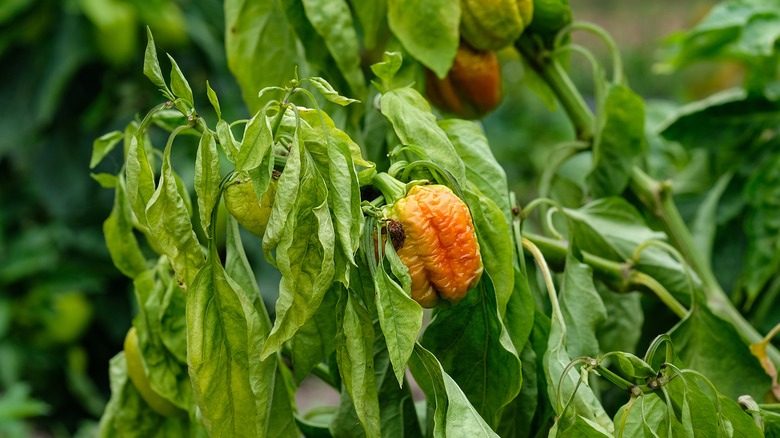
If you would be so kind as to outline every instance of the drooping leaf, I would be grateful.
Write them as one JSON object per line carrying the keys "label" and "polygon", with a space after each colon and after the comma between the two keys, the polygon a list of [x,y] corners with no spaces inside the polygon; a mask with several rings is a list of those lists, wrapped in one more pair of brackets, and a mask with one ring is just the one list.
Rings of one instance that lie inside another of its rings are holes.
{"label": "drooping leaf", "polygon": [[[358,100],[349,98],[341,95],[324,79],[320,77],[312,77],[307,80],[330,102],[343,106],[350,105],[348,104],[359,102]],[[366,88],[364,84],[362,88]]]}
{"label": "drooping leaf", "polygon": [[267,154],[272,150],[273,144],[272,130],[270,125],[270,121],[263,111],[259,111],[254,116],[246,125],[243,137],[235,160],[236,170],[239,171],[253,169],[260,165]]}
{"label": "drooping leaf", "polygon": [[435,354],[441,365],[458,385],[476,410],[492,428],[497,426],[501,409],[518,395],[521,385],[521,365],[519,357],[499,316],[496,300],[496,296],[490,276],[484,274],[477,286],[469,292],[463,300],[446,310],[439,311],[424,333],[422,343],[431,353]]}
{"label": "drooping leaf", "polygon": [[351,12],[346,0],[303,0],[303,5],[308,19],[317,32],[323,39],[330,53],[354,95],[363,98],[366,91],[365,80],[360,65],[360,54],[358,37],[354,27]]}
{"label": "drooping leaf", "polygon": [[336,354],[342,381],[353,402],[356,413],[367,436],[379,436],[381,428],[379,402],[374,371],[373,355],[374,335],[373,324],[367,309],[359,301],[353,291],[344,291],[337,308],[338,314],[337,319],[340,323],[336,341]]}
{"label": "drooping leaf", "polygon": [[144,73],[151,81],[155,85],[165,94],[170,98],[172,95],[163,77],[157,54],[156,48],[150,28],[147,27],[147,34],[148,42],[145,50],[144,67]]}
{"label": "drooping leaf", "polygon": [[581,356],[596,357],[600,351],[596,333],[601,324],[605,321],[607,316],[606,309],[594,284],[592,270],[589,266],[578,260],[573,256],[567,257],[563,280],[559,294],[559,302],[567,330],[566,343],[566,351],[572,358]]}
{"label": "drooping leaf", "polygon": [[467,189],[465,193],[479,241],[482,260],[485,272],[493,279],[497,305],[501,318],[505,315],[507,305],[514,290],[515,272],[513,264],[514,258],[514,249],[513,240],[506,221],[502,220],[504,216],[498,206],[490,198],[475,190]]}
{"label": "drooping leaf", "polygon": [[204,256],[199,242],[193,229],[187,200],[182,196],[171,166],[170,158],[172,142],[170,140],[163,154],[163,163],[159,183],[157,188],[149,200],[145,215],[148,221],[150,234],[155,241],[156,245],[170,260],[176,275],[176,280],[183,289],[187,290],[192,284],[199,268],[204,264]]}
{"label": "drooping leaf", "polygon": [[387,0],[389,27],[411,55],[433,71],[442,79],[452,65],[459,44],[460,2],[444,0],[434,0],[423,2],[418,2],[411,0]]}
{"label": "drooping leaf", "polygon": [[[564,372],[574,356],[568,353],[568,345],[569,329],[566,325],[564,317],[560,309],[554,308],[552,314],[552,324],[547,346],[547,350],[544,354],[544,368],[549,399],[556,412],[560,416],[569,399],[574,395],[572,399],[572,405],[568,407],[566,417],[557,419],[559,421],[568,421],[575,417],[581,417],[591,420],[609,432],[614,431],[614,425],[590,387],[583,384],[577,385],[581,378],[580,374],[572,367],[565,376]],[[584,265],[575,258],[570,251],[567,256],[566,267],[570,272],[564,274],[573,279],[584,277]],[[570,271],[574,269],[574,274]]]}
{"label": "drooping leaf", "polygon": [[155,184],[153,172],[146,151],[144,143],[144,136],[133,134],[131,137],[126,162],[126,178],[128,198],[134,213],[140,223],[145,226],[147,223],[146,208],[155,191]]}
{"label": "drooping leaf", "polygon": [[335,310],[338,298],[338,288],[332,288],[326,292],[318,309],[312,316],[295,334],[292,339],[291,348],[292,352],[293,372],[297,383],[301,382],[311,371],[314,367],[326,360],[335,350],[335,339],[337,331],[336,314]]}
{"label": "drooping leaf", "polygon": [[[392,279],[385,270],[384,265],[380,263],[374,277],[374,281],[376,292],[376,307],[381,329],[384,335],[392,367],[399,386],[403,385],[404,372],[422,326],[423,310],[421,306],[411,298],[411,292],[407,283],[404,288]],[[391,240],[388,239],[385,246],[384,255],[389,259],[393,259],[390,263],[401,269],[405,268],[393,249]]]}
{"label": "drooping leaf", "polygon": [[598,198],[620,194],[628,184],[632,168],[644,151],[644,123],[645,119],[644,110],[644,104],[641,98],[625,85],[610,84],[604,102],[598,117],[599,126],[594,139],[593,148],[593,163],[587,178],[588,186],[594,196]]}
{"label": "drooping leaf", "polygon": [[462,435],[466,436],[497,437],[495,433],[480,415],[455,381],[443,369],[436,356],[424,348],[418,343],[415,347],[410,364],[410,370],[426,396],[428,403],[434,403],[433,412],[433,427],[432,436],[439,438]]}
{"label": "drooping leaf", "polygon": [[697,305],[686,317],[669,332],[677,353],[685,366],[703,374],[725,395],[734,399],[741,395],[748,394],[756,398],[761,397],[770,388],[770,379],[764,372],[759,362],[752,354],[733,326],[716,316],[705,306]]}
{"label": "drooping leaf", "polygon": [[219,194],[219,185],[221,180],[220,173],[220,164],[219,157],[215,140],[210,130],[206,130],[202,135],[199,144],[195,164],[195,189],[198,199],[198,209],[201,225],[206,236],[210,236],[209,228],[213,208],[215,208]]}
{"label": "drooping leaf", "polygon": [[171,78],[171,90],[175,96],[184,100],[191,105],[194,104],[194,97],[190,86],[183,73],[174,59],[171,55],[167,55],[172,65]]}
{"label": "drooping leaf", "polygon": [[[258,99],[257,92],[268,86],[279,86],[293,77],[296,65],[304,65],[304,60],[298,49],[298,41],[286,18],[280,0],[260,2],[248,0],[227,0],[225,4],[225,26],[227,30],[225,45],[228,65],[240,85],[244,100],[252,113],[257,112],[265,103],[262,99]],[[256,74],[260,70],[264,74]]]}
{"label": "drooping leaf", "polygon": [[92,154],[90,161],[90,169],[94,168],[101,162],[104,157],[110,153],[119,142],[123,140],[124,134],[120,131],[113,131],[103,135],[94,140]]}
{"label": "drooping leaf", "polygon": [[102,226],[107,246],[113,263],[122,273],[130,278],[135,278],[147,269],[145,257],[141,251],[133,231],[131,207],[125,191],[124,177],[120,174],[117,178],[115,190],[114,206],[111,213]]}
{"label": "drooping leaf", "polygon": [[187,358],[192,385],[197,403],[200,409],[204,426],[211,436],[253,436],[257,434],[258,414],[255,404],[255,396],[250,385],[250,362],[248,354],[249,329],[245,312],[237,293],[238,286],[227,275],[212,244],[206,264],[201,268],[188,294],[187,305]]}
{"label": "drooping leaf", "polygon": [[389,120],[402,143],[408,145],[420,145],[424,147],[426,153],[431,160],[452,174],[462,186],[465,182],[466,176],[465,167],[445,132],[439,127],[427,101],[415,89],[404,87],[388,91],[383,94],[380,100],[382,114]]}
{"label": "drooping leaf", "polygon": [[[328,193],[323,181],[311,163],[306,163],[296,203],[276,249],[276,261],[283,278],[280,283],[280,295],[276,305],[276,321],[263,349],[262,359],[275,352],[315,313],[321,302],[326,291],[332,284],[335,272],[334,263],[335,241],[335,233],[327,202]],[[288,169],[280,177],[276,200],[280,200],[283,180]],[[276,203],[271,218],[276,211]]]}
{"label": "drooping leaf", "polygon": [[507,223],[511,223],[511,211],[509,203],[507,178],[504,170],[495,158],[481,126],[476,122],[457,119],[445,119],[438,121],[438,124],[445,132],[464,164],[468,180],[497,205],[506,218]]}

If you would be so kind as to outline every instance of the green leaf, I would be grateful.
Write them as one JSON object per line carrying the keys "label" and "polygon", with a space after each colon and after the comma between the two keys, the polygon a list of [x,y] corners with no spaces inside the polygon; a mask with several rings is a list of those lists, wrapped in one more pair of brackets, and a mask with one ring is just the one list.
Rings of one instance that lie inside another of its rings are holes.
{"label": "green leaf", "polygon": [[222,148],[228,158],[231,162],[236,163],[238,159],[238,145],[235,139],[228,123],[224,120],[220,119],[217,123],[216,131],[217,137]]}
{"label": "green leaf", "polygon": [[313,77],[307,79],[328,101],[342,106],[346,106],[352,103],[360,102],[359,100],[348,98],[341,95],[324,79],[320,77]]}
{"label": "green leaf", "polygon": [[207,94],[209,101],[214,109],[218,119],[222,120],[222,115],[220,106],[218,98],[215,91],[211,87],[207,79],[206,84]]}
{"label": "green leaf", "polygon": [[235,160],[236,170],[239,171],[253,169],[260,165],[268,153],[271,153],[273,145],[273,136],[271,130],[270,122],[264,111],[260,111],[247,123],[241,143]]}
{"label": "green leaf", "polygon": [[557,421],[551,430],[549,436],[559,438],[571,437],[578,438],[582,437],[589,438],[597,438],[601,437],[608,438],[613,438],[613,434],[597,423],[582,416],[577,415],[571,419],[568,418]]}
{"label": "green leaf", "polygon": [[328,290],[324,295],[323,300],[316,312],[311,317],[294,335],[291,343],[293,370],[296,382],[300,383],[307,377],[313,368],[327,359],[335,350],[335,341],[337,330],[337,324],[335,310],[338,298],[338,287]]}
{"label": "green leaf", "polygon": [[124,134],[120,131],[114,131],[105,134],[97,138],[93,143],[92,155],[90,161],[90,169],[94,169],[102,160],[105,156],[109,154],[120,141],[124,139]]}
{"label": "green leaf", "polygon": [[376,0],[373,2],[368,2],[360,0],[350,0],[350,5],[362,28],[363,43],[366,49],[369,50],[376,48],[377,40],[381,37],[380,31],[385,22],[387,11],[387,0]]}
{"label": "green leaf", "polygon": [[365,430],[367,437],[380,436],[380,410],[374,370],[373,358],[374,332],[370,314],[355,295],[353,291],[344,291],[337,308],[337,319],[340,323],[336,339],[336,354],[342,381],[351,397],[361,425]]}
{"label": "green leaf", "polygon": [[293,133],[290,152],[283,172],[278,180],[277,191],[272,210],[263,239],[263,249],[267,258],[271,259],[270,254],[272,250],[276,248],[285,233],[289,230],[288,225],[289,219],[298,199],[299,193],[306,193],[310,195],[313,193],[301,190],[302,180],[302,172],[309,166],[309,162],[303,162],[304,142],[296,129]]}
{"label": "green leaf", "polygon": [[600,110],[598,123],[599,127],[594,139],[593,150],[593,163],[587,178],[588,186],[595,197],[604,197],[620,194],[628,184],[632,168],[644,152],[644,124],[645,116],[643,100],[625,85],[610,84],[607,93],[603,106]]}
{"label": "green leaf", "polygon": [[559,302],[567,330],[566,351],[572,357],[586,356],[591,357],[596,357],[600,351],[596,333],[598,328],[606,319],[606,309],[595,287],[591,268],[570,254],[566,261],[563,280],[559,294]]}
{"label": "green leaf", "polygon": [[511,223],[511,209],[509,203],[507,178],[504,170],[498,162],[493,154],[487,139],[480,124],[476,122],[457,119],[438,120],[438,125],[443,129],[460,157],[464,163],[468,180],[497,205],[505,216],[507,223]]}
{"label": "green leaf", "polygon": [[744,192],[750,208],[743,225],[748,242],[746,258],[742,274],[742,280],[747,298],[745,306],[750,306],[777,274],[780,264],[780,252],[778,248],[780,244],[780,225],[776,219],[779,212],[780,192],[777,185],[780,180],[780,154],[776,154],[761,163],[754,171],[744,188]]}
{"label": "green leaf", "polygon": [[234,218],[229,217],[226,238],[226,250],[225,271],[229,280],[235,284],[234,288],[246,318],[247,355],[249,359],[249,384],[253,392],[257,416],[256,427],[258,436],[299,437],[294,418],[294,410],[292,402],[294,395],[288,391],[289,377],[280,361],[278,355],[271,356],[264,360],[257,360],[262,351],[263,345],[271,329],[271,322],[262,300],[257,282],[242,245],[238,224]]}
{"label": "green leaf", "polygon": [[716,316],[704,306],[697,305],[688,315],[669,332],[678,355],[685,365],[702,373],[725,395],[735,399],[741,395],[748,394],[756,398],[762,397],[770,385],[769,377],[764,373],[759,362],[750,352],[748,347],[733,326]]}
{"label": "green leaf", "polygon": [[439,0],[432,0],[424,2],[418,2],[411,0],[388,0],[388,17],[389,27],[410,54],[424,65],[434,71],[438,77],[443,78],[450,68],[455,57],[459,43],[459,30],[461,10],[459,1]]}
{"label": "green leaf", "polygon": [[617,434],[622,432],[622,436],[631,437],[660,438],[668,438],[668,424],[670,420],[668,416],[668,407],[661,395],[657,392],[652,392],[643,395],[636,400],[633,405],[626,404],[619,409],[614,418],[614,421],[618,428]]}
{"label": "green leaf", "polygon": [[116,187],[117,183],[117,175],[106,173],[90,173],[90,177],[101,185],[101,187],[111,189]]}
{"label": "green leaf", "polygon": [[406,145],[418,145],[423,146],[428,156],[432,161],[451,173],[462,186],[465,182],[466,176],[465,167],[445,132],[439,127],[427,101],[420,93],[410,87],[405,87],[388,91],[383,94],[380,101],[382,114],[389,120],[402,143]]}
{"label": "green leaf", "polygon": [[174,59],[171,55],[167,55],[172,65],[171,78],[171,89],[176,97],[183,99],[191,105],[194,105],[194,99],[192,91],[188,82]]}
{"label": "green leaf", "polygon": [[128,198],[134,213],[139,221],[144,227],[148,224],[147,220],[146,209],[149,202],[155,192],[155,184],[153,172],[148,158],[144,143],[144,138],[143,134],[134,134],[131,138],[126,161],[126,177]]}
{"label": "green leaf", "polygon": [[414,349],[410,364],[411,372],[425,394],[429,404],[433,402],[435,406],[433,413],[433,436],[437,438],[448,436],[463,436],[498,437],[495,433],[480,415],[458,385],[443,369],[436,356],[417,343]]}
{"label": "green leaf", "polygon": [[521,364],[517,353],[499,316],[493,284],[489,275],[485,273],[476,287],[469,292],[463,300],[446,310],[440,310],[425,331],[421,342],[431,353],[435,354],[442,366],[455,381],[473,406],[491,427],[497,427],[501,409],[518,395],[521,385]]}
{"label": "green leaf", "polygon": [[[564,371],[571,361],[572,357],[567,350],[569,332],[560,309],[554,308],[552,314],[552,322],[547,346],[547,350],[544,354],[544,368],[548,393],[551,404],[559,416],[571,396],[581,377],[573,366],[564,377]],[[590,387],[581,383],[568,410],[567,420],[573,416],[580,416],[592,420],[610,432],[614,430],[614,425]],[[583,269],[582,264],[574,258],[571,253],[567,255],[566,270],[575,269],[574,273],[564,273],[572,279],[581,278]]]}
{"label": "green leaf", "polygon": [[[667,240],[664,233],[651,230],[637,210],[623,198],[613,197],[596,200],[576,210],[564,209],[565,214],[570,221],[571,233],[576,236],[578,249],[618,262],[623,262],[631,259],[636,248],[641,244],[649,240]],[[635,268],[653,277],[664,285],[669,291],[682,296],[688,296],[690,289],[689,278],[683,266],[671,255],[660,247],[652,246],[643,250],[638,263]],[[692,274],[695,283],[698,279]]]}
{"label": "green leaf", "polygon": [[196,155],[195,168],[195,189],[198,199],[198,209],[201,225],[207,237],[210,235],[209,227],[211,222],[211,216],[213,208],[215,208],[219,195],[219,185],[221,180],[220,171],[220,162],[215,139],[210,130],[205,130],[201,137]]}
{"label": "green leaf", "polygon": [[[697,248],[704,260],[711,260],[713,252],[712,250],[714,245],[718,222],[717,211],[720,200],[732,180],[733,174],[728,173],[721,176],[706,196],[697,210],[693,224],[691,226],[691,232]],[[751,266],[761,266],[757,264],[748,264]]]}
{"label": "green leaf", "polygon": [[187,305],[187,358],[192,385],[205,427],[211,436],[253,436],[257,434],[258,414],[255,403],[255,395],[250,384],[250,362],[248,354],[249,329],[245,312],[239,297],[238,286],[228,277],[219,260],[213,245],[206,263],[199,272],[188,294]]}
{"label": "green leaf", "polygon": [[313,27],[323,39],[331,55],[346,81],[349,85],[354,95],[363,97],[366,93],[366,88],[364,76],[361,69],[360,50],[357,34],[354,27],[351,12],[346,0],[303,0],[303,5],[308,19]]}
{"label": "green leaf", "polygon": [[140,394],[131,383],[128,377],[124,352],[120,352],[109,361],[109,375],[112,394],[100,422],[98,436],[103,437],[119,436],[136,437],[146,437],[155,436],[155,432],[159,429],[162,418],[146,405]]}
{"label": "green leaf", "polygon": [[[262,359],[275,352],[315,313],[321,302],[326,291],[332,284],[335,272],[334,264],[335,234],[327,202],[328,192],[323,182],[311,163],[306,163],[306,168],[301,179],[296,203],[294,209],[287,222],[276,251],[276,261],[283,278],[280,283],[280,295],[276,305],[276,321],[263,349]],[[276,200],[271,217],[272,222],[280,196],[284,196],[282,190],[284,178],[289,169],[285,168],[278,186]],[[266,233],[272,228],[270,222]]]}
{"label": "green leaf", "polygon": [[[306,65],[298,49],[298,41],[293,30],[289,25],[280,1],[259,2],[248,0],[228,0],[224,4],[226,37],[225,45],[228,65],[240,86],[244,100],[252,113],[256,112],[266,103],[257,97],[258,91],[268,86],[279,86],[292,78],[296,67]],[[260,70],[264,74],[256,74]]]}
{"label": "green leaf", "polygon": [[[328,192],[328,202],[335,227],[339,244],[348,262],[354,265],[354,254],[357,250],[360,233],[359,223],[362,217],[360,191],[360,186],[353,160],[355,153],[354,143],[347,134],[335,127],[334,122],[323,111],[311,111],[301,110],[301,119],[307,121],[312,130],[306,129],[303,124],[303,137],[307,144],[307,150],[313,154],[320,172],[324,176]],[[363,160],[358,151],[357,155],[360,160],[360,164],[370,164]],[[321,155],[323,163],[316,159],[316,155]],[[314,147],[313,141],[320,147]]]}
{"label": "green leaf", "polygon": [[642,297],[640,292],[613,292],[601,284],[596,284],[606,311],[607,318],[598,326],[597,337],[601,352],[618,351],[637,351],[645,319],[642,304]]}
{"label": "green leaf", "polygon": [[130,278],[135,278],[147,269],[145,257],[141,251],[133,230],[131,207],[125,191],[124,179],[121,174],[117,178],[117,183],[115,189],[114,205],[111,213],[103,225],[103,231],[107,246],[113,263],[122,273]]}
{"label": "green leaf", "polygon": [[398,52],[385,52],[383,56],[383,61],[371,65],[371,70],[378,78],[382,80],[382,84],[373,83],[375,84],[381,93],[397,87],[394,87],[394,78],[401,68],[403,63],[402,55]]}
{"label": "green leaf", "polygon": [[151,80],[151,82],[159,88],[163,93],[167,97],[172,100],[172,95],[162,75],[162,74],[153,37],[150,28],[147,26],[147,34],[148,42],[145,50],[144,63],[144,75]]}
{"label": "green leaf", "polygon": [[[390,278],[381,262],[374,276],[376,305],[379,322],[386,342],[390,360],[399,386],[403,385],[404,372],[418,335],[422,327],[423,309],[417,302],[412,299],[409,284],[404,284],[404,288]],[[394,259],[394,266],[403,265],[393,248],[391,239],[387,239],[384,251],[385,257]]]}
{"label": "green leaf", "polygon": [[158,186],[148,203],[145,216],[148,221],[150,234],[154,240],[156,245],[170,260],[176,275],[176,281],[186,290],[191,286],[199,269],[204,263],[204,257],[202,249],[193,229],[187,204],[180,192],[175,179],[170,160],[172,141],[169,142],[163,154],[163,161],[160,179]]}
{"label": "green leaf", "polygon": [[192,405],[192,390],[186,366],[178,360],[176,356],[170,353],[161,336],[162,332],[161,321],[165,309],[163,308],[164,298],[169,289],[175,289],[174,293],[184,294],[182,290],[171,280],[168,262],[163,259],[155,269],[146,271],[134,279],[134,291],[138,304],[139,311],[132,324],[136,328],[138,339],[138,349],[142,359],[144,371],[151,387],[155,392],[183,410],[188,412]]}
{"label": "green leaf", "polygon": [[518,438],[532,436],[533,424],[539,402],[539,391],[537,371],[537,357],[529,341],[521,352],[522,370],[522,385],[521,390],[517,397],[503,409],[501,421],[496,431],[499,436],[507,438],[514,437]]}
{"label": "green leaf", "polygon": [[494,281],[494,288],[500,317],[505,315],[507,306],[514,289],[515,273],[513,264],[514,258],[514,250],[513,239],[504,216],[498,206],[488,197],[467,189],[465,193],[479,241],[481,256],[485,271]]}

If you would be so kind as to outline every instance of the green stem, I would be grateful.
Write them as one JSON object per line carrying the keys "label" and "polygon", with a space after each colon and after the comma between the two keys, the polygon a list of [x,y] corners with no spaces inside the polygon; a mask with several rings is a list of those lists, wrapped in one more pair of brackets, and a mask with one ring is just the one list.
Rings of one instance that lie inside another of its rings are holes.
{"label": "green stem", "polygon": [[[743,316],[732,304],[715,277],[709,264],[696,248],[695,243],[672,198],[669,184],[658,182],[634,165],[629,188],[638,198],[659,220],[673,244],[682,254],[702,280],[708,306],[713,313],[732,324],[742,337],[751,344],[760,342],[763,337]],[[558,98],[573,124],[579,140],[587,141],[592,138],[595,125],[595,117],[560,64],[556,61],[546,56],[546,52],[537,53],[528,39],[520,39],[516,46],[532,68],[542,77]],[[768,347],[768,355],[774,363],[780,363],[780,351],[771,344]]]}
{"label": "green stem", "polygon": [[553,58],[549,57],[549,52],[536,53],[530,40],[522,38],[516,43],[516,47],[525,58],[528,63],[542,78],[550,87],[556,95],[575,127],[577,138],[584,141],[589,141],[593,136],[595,124],[595,117],[581,95],[578,91],[560,63]]}
{"label": "green stem", "polygon": [[[702,280],[704,294],[706,298],[708,308],[717,316],[731,323],[744,339],[751,345],[762,341],[764,337],[752,326],[732,304],[730,300],[719,284],[710,265],[697,249],[695,243],[671,196],[671,188],[669,184],[655,181],[641,170],[634,167],[630,182],[630,188],[644,205],[658,218],[664,230],[669,237],[672,243],[682,254]],[[766,351],[774,363],[780,363],[780,351],[770,343]]]}
{"label": "green stem", "polygon": [[642,286],[653,293],[679,317],[682,319],[687,315],[688,311],[681,303],[679,303],[663,285],[652,277],[644,273],[637,271],[632,271],[628,281],[633,285]]}
{"label": "green stem", "polygon": [[400,199],[406,195],[406,185],[395,178],[384,172],[376,173],[372,179],[371,184],[380,191],[388,204],[394,204],[399,199]]}

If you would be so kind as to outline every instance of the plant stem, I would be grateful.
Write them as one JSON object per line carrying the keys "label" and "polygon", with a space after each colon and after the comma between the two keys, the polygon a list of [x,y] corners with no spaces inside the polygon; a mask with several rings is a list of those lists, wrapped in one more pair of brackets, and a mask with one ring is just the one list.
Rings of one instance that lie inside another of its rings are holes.
{"label": "plant stem", "polygon": [[642,272],[632,271],[629,280],[631,284],[644,287],[651,291],[679,317],[682,319],[687,315],[688,311],[681,303],[679,303],[663,285],[652,277]]}
{"label": "plant stem", "polygon": [[[696,248],[694,241],[671,196],[671,187],[668,183],[656,181],[636,166],[634,166],[629,184],[629,188],[652,214],[657,217],[674,246],[678,249],[701,279],[708,306],[714,314],[732,324],[741,336],[750,344],[761,342],[763,337],[743,316],[732,304],[718,282],[708,262]],[[515,45],[528,63],[547,84],[558,98],[573,124],[579,140],[588,141],[594,136],[595,117],[560,64],[542,51],[536,51],[531,42],[523,38]],[[780,351],[770,343],[767,353],[773,362],[780,363]]]}

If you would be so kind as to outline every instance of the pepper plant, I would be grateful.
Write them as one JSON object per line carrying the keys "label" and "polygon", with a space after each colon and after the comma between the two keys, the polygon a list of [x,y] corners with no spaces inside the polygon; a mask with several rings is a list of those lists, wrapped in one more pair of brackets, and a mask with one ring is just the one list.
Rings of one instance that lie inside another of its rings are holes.
{"label": "pepper plant", "polygon": [[[313,1],[249,2],[226,0],[228,62],[252,115],[248,120],[223,120],[217,90],[197,99],[173,57],[169,79],[164,76],[150,31],[143,72],[162,93],[161,103],[121,132],[108,133],[94,141],[93,168],[118,145],[123,145],[121,170],[94,178],[115,192],[115,207],[103,227],[114,265],[132,280],[139,308],[124,347],[110,362],[112,396],[99,425],[102,436],[686,436],[774,436],[780,427],[776,367],[780,354],[770,340],[775,332],[778,253],[776,176],[778,153],[778,32],[780,5],[771,1],[734,0],[719,5],[696,27],[672,38],[666,68],[678,68],[702,60],[736,59],[747,67],[743,86],[671,111],[652,108],[628,85],[614,40],[597,25],[574,21],[564,0]],[[495,105],[479,106],[486,84],[436,86],[438,109],[425,98],[425,84],[447,76],[463,43],[475,51],[500,49],[523,60],[527,85],[566,112],[575,138],[550,150],[535,194],[513,194],[480,123],[448,115],[479,115]],[[734,293],[726,293],[713,267],[725,255],[718,248],[737,217],[744,218],[744,259]],[[296,388],[307,378],[320,379],[340,393],[340,404],[304,412],[295,407]],[[275,304],[266,307],[251,244],[281,275]],[[584,56],[592,70],[594,99],[590,106],[567,72],[570,56]],[[572,41],[574,32],[592,32],[604,42],[613,59],[609,76],[591,52]],[[693,220],[684,220],[675,198],[676,181],[701,181]],[[642,328],[656,318],[670,321],[668,327],[652,334]],[[174,148],[193,147],[194,160],[178,159]],[[479,114],[456,107],[476,104]],[[165,147],[155,138],[167,130]]]}

